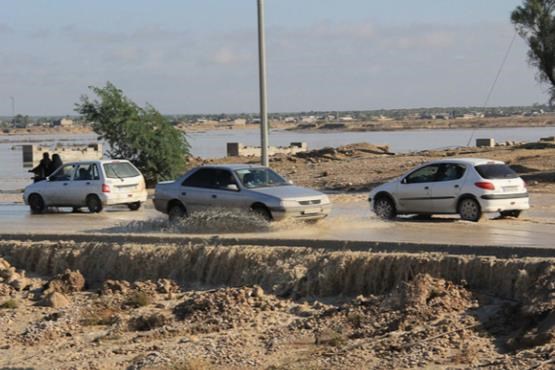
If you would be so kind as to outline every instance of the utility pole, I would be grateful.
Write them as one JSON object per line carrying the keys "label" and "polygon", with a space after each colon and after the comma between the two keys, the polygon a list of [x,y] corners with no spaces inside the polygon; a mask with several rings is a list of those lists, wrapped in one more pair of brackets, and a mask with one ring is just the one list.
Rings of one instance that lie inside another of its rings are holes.
{"label": "utility pole", "polygon": [[258,0],[258,24],[259,58],[259,73],[260,95],[260,113],[261,135],[261,163],[264,167],[269,165],[268,154],[268,122],[266,86],[267,83],[266,68],[265,33],[264,32],[264,0]]}
{"label": "utility pole", "polygon": [[15,116],[15,98],[12,96],[10,96],[11,104],[12,118],[16,117]]}

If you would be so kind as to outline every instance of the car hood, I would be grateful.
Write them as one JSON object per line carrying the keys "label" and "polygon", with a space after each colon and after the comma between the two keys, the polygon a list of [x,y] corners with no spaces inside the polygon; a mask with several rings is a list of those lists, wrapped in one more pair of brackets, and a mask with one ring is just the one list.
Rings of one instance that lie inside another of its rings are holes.
{"label": "car hood", "polygon": [[289,185],[287,186],[281,186],[264,188],[252,189],[248,189],[251,191],[262,194],[279,198],[284,200],[286,199],[305,198],[309,198],[322,197],[324,194],[318,191],[298,186]]}

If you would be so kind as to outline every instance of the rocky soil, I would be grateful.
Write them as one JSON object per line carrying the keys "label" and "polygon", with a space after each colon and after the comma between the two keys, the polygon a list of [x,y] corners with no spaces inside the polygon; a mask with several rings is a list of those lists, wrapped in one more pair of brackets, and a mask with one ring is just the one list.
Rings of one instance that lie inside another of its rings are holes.
{"label": "rocky soil", "polygon": [[312,295],[294,297],[286,292],[279,294],[255,285],[207,289],[200,286],[186,289],[169,279],[127,281],[107,279],[101,282],[88,282],[80,272],[68,270],[53,276],[33,276],[15,268],[5,259],[0,259],[0,368],[20,367],[42,369],[204,369],[221,368],[310,369],[365,368],[388,369],[413,368],[490,368],[495,369],[550,368],[555,357],[555,266],[546,262],[532,286],[519,288],[522,293],[518,299],[508,299],[471,288],[467,285],[420,273],[378,295],[339,295],[322,298]]}

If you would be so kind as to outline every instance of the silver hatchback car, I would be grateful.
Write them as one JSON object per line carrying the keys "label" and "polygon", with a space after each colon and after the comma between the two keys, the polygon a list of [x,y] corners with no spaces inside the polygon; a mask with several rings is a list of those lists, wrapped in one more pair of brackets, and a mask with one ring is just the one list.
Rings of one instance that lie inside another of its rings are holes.
{"label": "silver hatchback car", "polygon": [[269,168],[261,166],[238,165],[199,166],[173,182],[164,182],[157,184],[153,201],[155,208],[159,211],[169,215],[170,219],[182,217],[195,212],[213,208],[229,208],[256,212],[267,220],[281,220],[287,218],[293,218],[305,220],[316,220],[324,218],[328,215],[331,209],[331,204],[329,198],[321,192],[293,185]]}

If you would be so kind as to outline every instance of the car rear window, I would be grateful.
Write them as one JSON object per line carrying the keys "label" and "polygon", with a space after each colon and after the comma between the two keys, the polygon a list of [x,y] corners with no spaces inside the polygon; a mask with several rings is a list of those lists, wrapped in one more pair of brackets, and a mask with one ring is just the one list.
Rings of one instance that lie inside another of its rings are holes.
{"label": "car rear window", "polygon": [[104,169],[106,174],[106,177],[111,178],[126,178],[140,176],[140,172],[136,169],[129,163],[125,162],[114,162],[112,163],[107,163],[103,164]]}
{"label": "car rear window", "polygon": [[505,164],[485,164],[483,165],[479,165],[475,167],[480,176],[485,179],[507,179],[518,178],[518,174]]}

